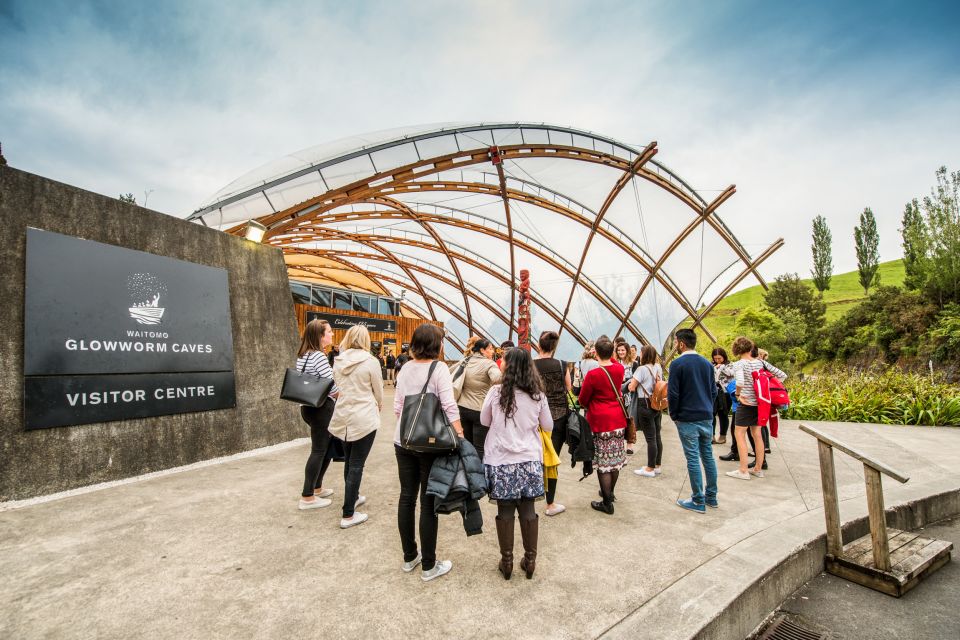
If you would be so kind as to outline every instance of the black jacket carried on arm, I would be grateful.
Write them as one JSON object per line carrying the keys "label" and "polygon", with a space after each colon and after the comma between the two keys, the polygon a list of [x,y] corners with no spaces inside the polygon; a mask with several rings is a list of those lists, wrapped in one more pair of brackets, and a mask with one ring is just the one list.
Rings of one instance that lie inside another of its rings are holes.
{"label": "black jacket carried on arm", "polygon": [[592,467],[595,447],[593,433],[584,416],[578,411],[571,411],[567,417],[567,431],[566,444],[571,455],[571,466],[575,467],[577,462],[583,462],[583,474],[581,479],[590,475],[594,471]]}
{"label": "black jacket carried on arm", "polygon": [[468,536],[482,533],[482,516],[479,505],[479,499],[486,495],[486,480],[482,463],[472,443],[460,438],[458,450],[447,455],[436,458],[432,466],[428,480],[426,493],[435,497],[435,513],[444,514],[458,512],[462,515],[465,531]]}

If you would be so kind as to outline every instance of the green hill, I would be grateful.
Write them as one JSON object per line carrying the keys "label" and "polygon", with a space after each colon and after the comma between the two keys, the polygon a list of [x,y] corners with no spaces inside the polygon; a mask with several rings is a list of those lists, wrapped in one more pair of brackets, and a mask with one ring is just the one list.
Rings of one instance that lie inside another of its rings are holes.
{"label": "green hill", "polygon": [[[714,308],[704,321],[707,328],[716,336],[718,344],[727,348],[736,336],[735,325],[738,313],[743,309],[762,306],[764,290],[759,284],[729,295]],[[827,306],[826,317],[828,322],[834,320],[852,307],[865,297],[858,280],[858,271],[836,274],[832,277],[830,289],[824,293],[824,300]],[[905,276],[903,261],[899,259],[882,263],[879,267],[881,285],[902,286]],[[700,333],[698,344],[708,352],[714,345],[706,336]],[[680,326],[690,326],[691,321],[687,320]],[[802,280],[812,287],[812,279]]]}

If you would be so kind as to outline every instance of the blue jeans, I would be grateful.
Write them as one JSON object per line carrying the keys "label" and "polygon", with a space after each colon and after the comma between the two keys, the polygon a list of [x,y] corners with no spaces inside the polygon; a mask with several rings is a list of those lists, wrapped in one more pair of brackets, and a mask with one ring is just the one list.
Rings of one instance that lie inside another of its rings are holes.
{"label": "blue jeans", "polygon": [[[713,420],[695,422],[677,422],[676,425],[686,459],[692,494],[691,498],[694,503],[700,505],[706,502],[714,505],[717,501],[717,469],[712,450]],[[706,489],[704,492],[703,475],[701,468],[701,462],[706,476]]]}

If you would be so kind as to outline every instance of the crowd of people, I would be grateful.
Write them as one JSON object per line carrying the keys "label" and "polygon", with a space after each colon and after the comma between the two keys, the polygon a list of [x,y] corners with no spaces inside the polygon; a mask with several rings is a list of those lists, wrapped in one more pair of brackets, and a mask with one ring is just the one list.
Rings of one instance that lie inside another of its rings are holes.
{"label": "crowd of people", "polygon": [[[677,330],[667,376],[655,347],[646,344],[639,350],[621,338],[600,337],[585,346],[580,361],[568,363],[555,357],[559,333],[545,330],[531,352],[505,342],[498,347],[480,336],[469,339],[462,359],[449,368],[439,361],[445,336],[439,326],[421,324],[399,356],[385,361],[372,354],[369,332],[361,325],[350,327],[331,359],[326,354],[334,333],[327,321],[316,319],[305,325],[296,367],[306,373],[334,380],[328,400],[319,407],[301,406],[301,415],[310,428],[311,444],[299,506],[303,511],[331,506],[333,491],[322,482],[332,460],[344,460],[344,484],[340,526],[343,530],[367,522],[368,515],[357,510],[367,499],[360,492],[364,467],[381,422],[384,382],[394,385],[394,448],[400,491],[396,518],[406,573],[420,567],[422,580],[430,581],[451,571],[452,561],[437,559],[438,512],[460,511],[468,535],[480,532],[477,496],[485,495],[497,504],[496,527],[500,557],[497,568],[505,579],[511,578],[514,562],[515,524],[519,522],[523,553],[518,566],[531,579],[536,567],[539,517],[534,502],[545,500],[544,516],[555,517],[568,509],[557,500],[560,457],[564,444],[573,462],[582,462],[584,477],[597,472],[599,499],[590,502],[591,509],[613,516],[619,477],[641,433],[646,447],[646,463],[633,471],[637,476],[654,479],[663,474],[662,414],[666,408],[678,432],[690,482],[690,497],[676,499],[678,507],[700,513],[718,507],[717,466],[712,446],[726,442],[733,412],[732,450],[718,459],[740,463],[725,475],[738,479],[763,478],[768,467],[769,435],[760,418],[753,373],[765,369],[782,381],[787,375],[766,361],[766,354],[744,336],[732,343],[733,363],[722,348],[713,349],[712,362],[696,352],[696,334],[690,329]],[[458,438],[462,493],[452,506],[447,490],[456,482],[457,462],[450,468],[450,453],[414,451],[400,442],[404,397],[430,392],[439,399],[440,410]],[[748,464],[748,440],[756,460]]]}

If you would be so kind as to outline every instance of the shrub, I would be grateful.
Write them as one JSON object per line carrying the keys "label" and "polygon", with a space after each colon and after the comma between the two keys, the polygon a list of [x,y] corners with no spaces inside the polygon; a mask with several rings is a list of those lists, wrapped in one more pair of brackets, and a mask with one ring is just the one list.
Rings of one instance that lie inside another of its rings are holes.
{"label": "shrub", "polygon": [[788,381],[792,404],[783,415],[787,419],[889,424],[922,425],[930,426],[960,425],[960,386],[945,383],[942,379],[914,373],[906,373],[894,367],[857,371],[838,367],[797,382]]}

